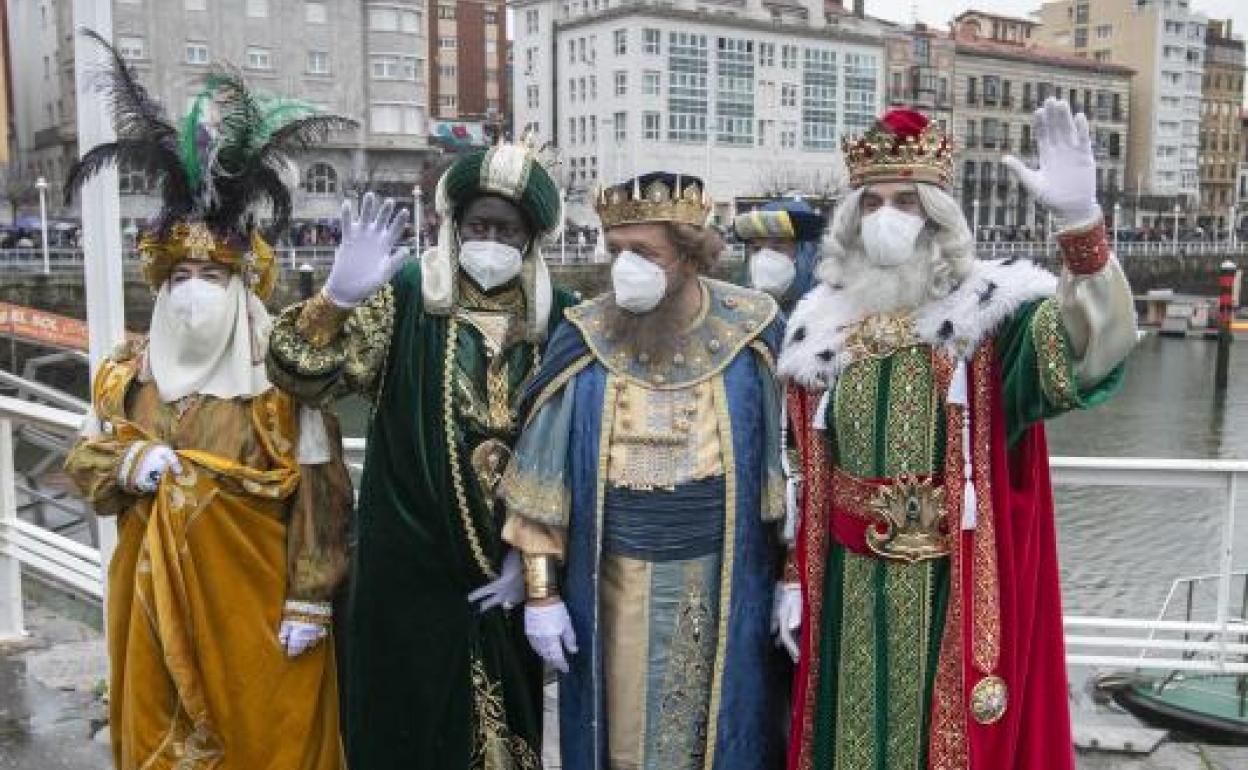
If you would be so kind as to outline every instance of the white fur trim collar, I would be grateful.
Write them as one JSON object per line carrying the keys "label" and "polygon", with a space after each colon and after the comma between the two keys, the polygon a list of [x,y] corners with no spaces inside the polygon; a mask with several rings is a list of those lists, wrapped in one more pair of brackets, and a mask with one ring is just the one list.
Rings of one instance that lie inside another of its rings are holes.
{"label": "white fur trim collar", "polygon": [[[1025,260],[975,261],[971,274],[949,296],[927,303],[919,309],[915,319],[915,329],[921,341],[934,347],[944,347],[958,357],[969,357],[984,338],[992,334],[1025,303],[1055,295],[1057,279],[1051,273]],[[843,368],[854,362],[844,346],[850,327],[867,315],[847,293],[822,282],[798,303],[789,320],[778,368],[781,377],[811,389],[829,389]]]}

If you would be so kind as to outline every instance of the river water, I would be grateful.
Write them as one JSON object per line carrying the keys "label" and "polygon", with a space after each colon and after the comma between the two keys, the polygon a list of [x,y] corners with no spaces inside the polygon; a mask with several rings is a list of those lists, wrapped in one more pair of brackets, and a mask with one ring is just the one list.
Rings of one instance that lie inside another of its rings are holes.
{"label": "river water", "polygon": [[[1159,610],[1174,578],[1216,571],[1224,511],[1222,492],[1105,487],[1058,487],[1056,493],[1062,580],[1067,614],[1150,617]],[[1241,342],[1232,353],[1231,387],[1223,397],[1216,396],[1213,384],[1215,345],[1212,341],[1167,339],[1151,336],[1142,341],[1129,359],[1123,388],[1112,401],[1094,410],[1069,414],[1049,423],[1050,454],[1069,456],[1195,458],[1248,458],[1248,344]],[[344,435],[363,436],[367,411],[361,401],[343,404]],[[1235,567],[1248,570],[1248,505],[1241,505]],[[1248,498],[1248,488],[1244,488],[1239,499]],[[1212,598],[1212,586],[1203,598]]]}

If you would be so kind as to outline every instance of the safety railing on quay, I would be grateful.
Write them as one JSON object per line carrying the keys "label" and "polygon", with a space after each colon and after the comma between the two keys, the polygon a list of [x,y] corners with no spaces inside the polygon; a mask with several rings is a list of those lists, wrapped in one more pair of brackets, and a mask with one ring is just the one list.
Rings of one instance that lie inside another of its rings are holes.
{"label": "safety railing on quay", "polygon": [[[1058,486],[1211,489],[1224,491],[1217,569],[1203,579],[1216,585],[1215,608],[1209,619],[1153,617],[1066,616],[1065,623],[1068,662],[1074,665],[1113,668],[1248,673],[1248,621],[1233,599],[1233,540],[1236,524],[1236,494],[1239,481],[1248,474],[1248,461],[1056,457],[1052,459],[1054,482]],[[0,638],[22,634],[21,569],[26,568],[98,599],[103,593],[103,569],[99,550],[19,518],[16,456],[23,432],[33,430],[70,438],[77,432],[83,414],[0,395]],[[343,442],[347,461],[357,471],[364,459],[365,440],[350,437]]]}

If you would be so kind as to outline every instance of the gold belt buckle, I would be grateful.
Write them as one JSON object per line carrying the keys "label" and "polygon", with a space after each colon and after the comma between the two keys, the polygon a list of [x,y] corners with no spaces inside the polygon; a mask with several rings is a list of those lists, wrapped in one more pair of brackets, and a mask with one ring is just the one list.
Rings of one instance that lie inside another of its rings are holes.
{"label": "gold belt buckle", "polygon": [[903,476],[893,484],[880,488],[867,506],[876,521],[867,528],[865,539],[868,546],[874,553],[886,559],[911,563],[945,557],[950,553],[949,535],[944,531],[945,509],[945,496],[943,488],[935,486],[929,481],[922,481],[910,476]]}

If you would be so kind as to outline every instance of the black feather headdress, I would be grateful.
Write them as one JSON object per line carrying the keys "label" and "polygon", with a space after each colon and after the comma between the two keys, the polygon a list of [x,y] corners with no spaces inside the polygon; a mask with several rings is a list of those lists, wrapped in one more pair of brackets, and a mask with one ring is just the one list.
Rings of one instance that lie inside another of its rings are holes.
{"label": "black feather headdress", "polygon": [[291,191],[284,178],[292,167],[291,155],[327,138],[330,132],[352,129],[358,125],[353,119],[323,112],[306,102],[261,95],[250,88],[235,68],[215,65],[186,116],[179,122],[170,121],[161,105],[152,98],[119,52],[96,31],[82,30],[108,53],[108,63],[92,83],[108,104],[117,139],[92,148],[70,168],[66,184],[67,204],[90,177],[117,163],[148,174],[163,201],[149,240],[154,248],[193,225],[202,244],[205,235],[243,251],[256,236],[249,222],[266,203],[271,212],[273,234],[287,229],[292,212]]}

